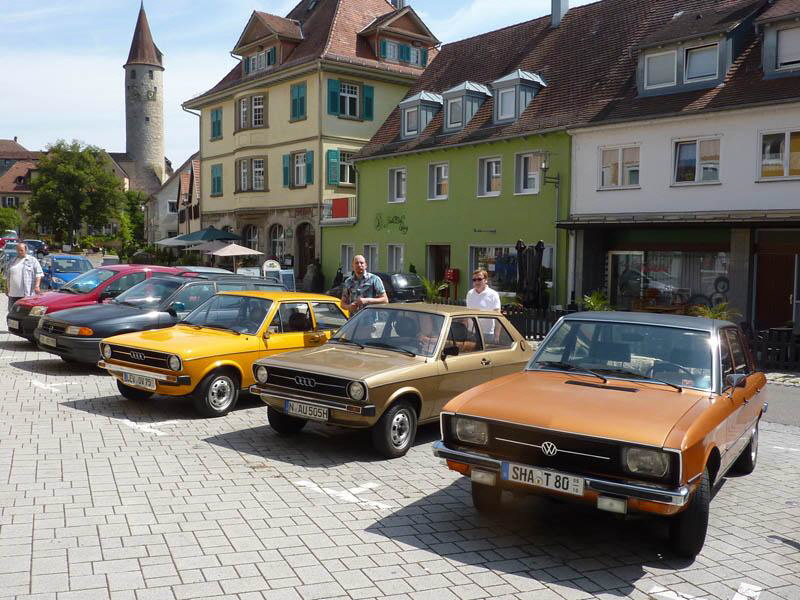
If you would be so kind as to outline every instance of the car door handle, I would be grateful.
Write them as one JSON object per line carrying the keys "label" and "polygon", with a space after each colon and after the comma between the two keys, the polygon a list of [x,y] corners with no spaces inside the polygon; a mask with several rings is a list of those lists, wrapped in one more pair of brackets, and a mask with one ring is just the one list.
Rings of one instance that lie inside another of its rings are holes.
{"label": "car door handle", "polygon": [[320,341],[321,337],[317,334],[313,334],[309,336],[309,340],[317,342]]}
{"label": "car door handle", "polygon": [[483,358],[480,362],[482,366],[487,366],[491,364],[491,360],[490,360]]}

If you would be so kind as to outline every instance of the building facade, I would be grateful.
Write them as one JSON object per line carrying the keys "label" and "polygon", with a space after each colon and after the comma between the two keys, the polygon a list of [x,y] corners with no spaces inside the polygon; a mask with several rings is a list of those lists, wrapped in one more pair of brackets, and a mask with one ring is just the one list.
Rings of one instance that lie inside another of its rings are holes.
{"label": "building facade", "polygon": [[226,227],[242,236],[243,243],[295,270],[299,279],[320,255],[320,222],[341,202],[352,204],[355,193],[355,173],[351,157],[359,151],[436,53],[437,40],[410,7],[398,9],[384,0],[302,0],[285,18],[254,11],[232,53],[242,60],[211,90],[183,104],[186,108],[200,110],[200,212],[203,226]]}

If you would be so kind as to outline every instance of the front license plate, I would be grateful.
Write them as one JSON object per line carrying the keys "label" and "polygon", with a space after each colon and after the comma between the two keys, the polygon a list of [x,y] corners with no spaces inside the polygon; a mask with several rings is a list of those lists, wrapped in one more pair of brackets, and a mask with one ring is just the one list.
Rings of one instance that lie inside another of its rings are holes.
{"label": "front license plate", "polygon": [[53,347],[57,347],[57,344],[56,339],[49,336],[44,335],[40,335],[39,340],[39,342],[43,345]]}
{"label": "front license plate", "polygon": [[156,389],[156,380],[153,378],[131,373],[123,373],[123,383],[134,386],[144,388],[148,390],[155,391]]}
{"label": "front license plate", "polygon": [[7,319],[7,323],[9,328],[18,329],[20,329],[20,325],[19,321],[11,319]]}
{"label": "front license plate", "polygon": [[584,486],[583,478],[564,474],[553,471],[512,463],[502,462],[502,479],[504,480],[566,493],[579,496],[583,496]]}
{"label": "front license plate", "polygon": [[329,409],[327,408],[306,404],[286,400],[284,406],[285,412],[290,415],[317,421],[327,421],[329,416]]}

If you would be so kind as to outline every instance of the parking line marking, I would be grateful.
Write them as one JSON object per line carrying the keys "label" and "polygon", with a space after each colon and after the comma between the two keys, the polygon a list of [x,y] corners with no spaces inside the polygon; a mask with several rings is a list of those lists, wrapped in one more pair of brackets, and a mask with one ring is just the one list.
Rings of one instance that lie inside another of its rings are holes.
{"label": "parking line marking", "polygon": [[159,436],[167,435],[167,433],[154,428],[157,426],[161,426],[175,424],[181,422],[178,420],[171,420],[149,423],[141,423],[132,421],[128,419],[111,418],[111,420],[122,424],[144,433],[150,433]]}
{"label": "parking line marking", "polygon": [[39,381],[35,380],[31,380],[31,384],[35,387],[49,391],[59,393],[63,393],[63,391],[51,385],[43,383]]}
{"label": "parking line marking", "polygon": [[793,452],[800,452],[800,449],[787,447],[779,446],[770,446],[771,448]]}
{"label": "parking line marking", "polygon": [[758,600],[763,588],[743,582],[739,586],[737,591],[734,595],[732,600]]}
{"label": "parking line marking", "polygon": [[656,584],[647,594],[652,598],[664,600],[695,600],[701,598],[678,592]]}
{"label": "parking line marking", "polygon": [[294,485],[306,488],[344,502],[357,504],[364,507],[384,509],[392,509],[390,505],[374,501],[360,499],[353,493],[354,491],[361,492],[378,487],[378,484],[364,484],[370,486],[366,488],[363,486],[347,491],[345,491],[322,487],[311,481],[307,480],[299,480],[293,482]]}

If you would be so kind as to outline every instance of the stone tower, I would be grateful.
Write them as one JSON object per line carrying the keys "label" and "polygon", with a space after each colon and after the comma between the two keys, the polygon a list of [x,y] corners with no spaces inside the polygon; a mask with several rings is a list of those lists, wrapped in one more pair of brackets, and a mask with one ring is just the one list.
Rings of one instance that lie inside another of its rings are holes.
{"label": "stone tower", "polygon": [[134,171],[131,175],[131,187],[152,193],[166,180],[165,163],[163,107],[163,76],[162,53],[154,44],[142,1],[127,61],[124,66],[125,76],[126,136],[126,149],[127,159],[133,163]]}

